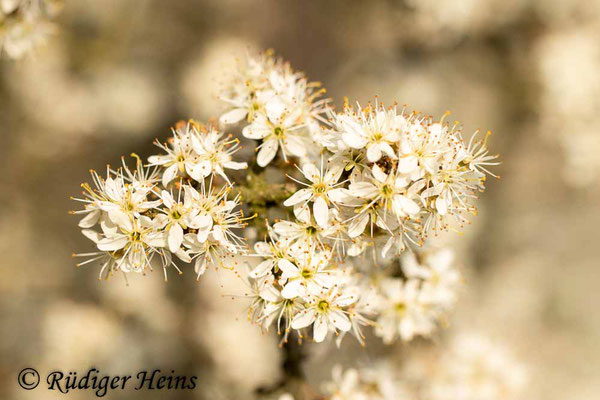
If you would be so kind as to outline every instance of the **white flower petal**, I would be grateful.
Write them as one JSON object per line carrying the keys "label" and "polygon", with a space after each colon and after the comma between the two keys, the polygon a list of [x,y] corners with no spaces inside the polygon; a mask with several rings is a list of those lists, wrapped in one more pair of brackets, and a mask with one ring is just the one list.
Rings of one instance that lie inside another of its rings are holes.
{"label": "white flower petal", "polygon": [[346,315],[339,310],[332,309],[334,310],[330,310],[328,317],[330,322],[339,330],[345,332],[350,330],[352,325],[350,321]]}
{"label": "white flower petal", "polygon": [[348,234],[350,238],[355,238],[361,235],[364,231],[367,224],[369,220],[369,214],[365,212],[358,216],[354,218],[351,222],[348,227]]}
{"label": "white flower petal", "polygon": [[200,276],[204,274],[208,266],[207,262],[206,261],[203,257],[198,257],[196,260],[194,267],[195,271],[198,276]]}
{"label": "white flower petal", "polygon": [[412,215],[416,214],[421,210],[418,204],[412,200],[402,195],[395,195],[393,202],[394,210],[399,216],[403,216],[405,214]]}
{"label": "white flower petal", "polygon": [[267,140],[262,144],[257,156],[257,164],[262,167],[264,167],[270,163],[274,158],[277,153],[278,147],[278,142],[276,138],[272,138]]}
{"label": "white flower petal", "polygon": [[163,172],[162,181],[163,187],[167,187],[170,182],[174,179],[177,174],[178,168],[178,164],[174,164],[170,166]]}
{"label": "white flower petal", "polygon": [[168,235],[168,244],[170,252],[176,253],[180,248],[183,241],[184,232],[182,228],[179,224],[175,224],[170,227]]}
{"label": "white flower petal", "polygon": [[112,237],[101,239],[97,244],[98,249],[104,251],[114,251],[119,250],[126,246],[128,242],[128,238],[124,235],[117,235]]}
{"label": "white flower petal", "polygon": [[208,160],[204,160],[193,166],[189,172],[191,177],[198,182],[202,182],[204,178],[210,175],[212,171],[212,163]]}
{"label": "white flower petal", "polygon": [[284,287],[281,293],[282,297],[288,299],[292,299],[299,296],[302,296],[305,292],[304,286],[302,286],[302,282],[299,278],[288,282]]}
{"label": "white flower petal", "polygon": [[435,207],[440,215],[445,215],[448,211],[448,202],[441,196],[439,196],[435,201]]}
{"label": "white flower petal", "polygon": [[283,236],[291,236],[297,233],[299,228],[298,229],[298,225],[293,223],[289,221],[281,221],[274,224],[272,228],[276,231],[275,232]]}
{"label": "white flower petal", "polygon": [[80,220],[78,226],[81,228],[90,228],[94,226],[98,221],[99,220],[102,213],[100,210],[95,210],[93,211],[88,213],[85,217]]}
{"label": "white flower petal", "polygon": [[367,150],[367,158],[369,162],[376,162],[381,158],[382,154],[381,147],[379,143],[374,143],[369,146]]}
{"label": "white flower petal", "polygon": [[329,213],[329,209],[327,204],[324,198],[320,196],[315,201],[313,205],[313,214],[317,224],[323,228],[326,228],[328,224]]}
{"label": "white flower petal", "polygon": [[131,219],[129,215],[120,210],[112,210],[108,212],[108,216],[111,222],[127,231],[133,231],[133,225]]}
{"label": "white flower petal", "polygon": [[308,189],[300,189],[295,193],[287,199],[284,201],[283,205],[287,207],[295,205],[299,203],[307,201],[312,195],[311,191]]}
{"label": "white flower petal", "polygon": [[168,191],[164,190],[161,193],[161,199],[163,203],[167,208],[171,208],[174,204],[175,203],[173,198],[171,194]]}
{"label": "white flower petal", "polygon": [[307,309],[299,312],[295,315],[290,326],[294,329],[300,329],[306,327],[310,325],[314,322],[316,315],[316,310],[312,309]]}
{"label": "white flower petal", "polygon": [[272,128],[265,123],[260,122],[256,121],[255,122],[243,128],[242,135],[247,138],[257,140],[262,139],[266,137],[272,133]]}
{"label": "white flower petal", "polygon": [[250,277],[255,278],[261,277],[267,274],[271,269],[273,265],[273,264],[272,260],[266,260],[262,262],[250,272]]}
{"label": "white flower petal", "polygon": [[237,170],[246,169],[248,166],[246,162],[238,162],[231,161],[224,163],[223,166],[228,169],[232,169]]}
{"label": "white flower petal", "polygon": [[372,198],[376,196],[378,192],[376,187],[372,184],[368,182],[357,182],[350,184],[349,189],[352,195],[359,197],[366,198]]}
{"label": "white flower petal", "polygon": [[302,170],[303,174],[310,182],[314,183],[318,181],[320,177],[320,172],[318,168],[313,164],[309,163],[303,165]]}
{"label": "white flower petal", "polygon": [[361,149],[365,147],[367,143],[367,139],[363,136],[352,132],[344,132],[342,135],[342,139],[347,146],[357,149]]}
{"label": "white flower petal", "polygon": [[222,124],[234,124],[240,121],[246,117],[248,113],[247,109],[243,108],[236,108],[229,111],[222,115],[221,115],[220,119],[219,119]]}
{"label": "white flower petal", "polygon": [[314,323],[313,330],[313,339],[317,342],[322,342],[327,335],[329,328],[325,316],[319,314],[316,319]]}
{"label": "white flower petal", "polygon": [[305,224],[310,224],[311,220],[311,216],[309,206],[305,203],[301,204],[295,205],[293,210],[294,214],[298,221],[299,221]]}
{"label": "white flower petal", "polygon": [[398,161],[398,171],[402,173],[409,173],[411,172],[418,167],[418,160],[416,157],[412,156],[404,156],[406,157],[401,157]]}
{"label": "white flower petal", "polygon": [[388,176],[376,163],[374,166],[373,164],[372,173],[373,175],[376,180],[382,183],[386,181]]}
{"label": "white flower petal", "polygon": [[287,277],[293,277],[298,275],[300,271],[298,267],[286,259],[280,259],[278,262],[278,267],[284,272]]}

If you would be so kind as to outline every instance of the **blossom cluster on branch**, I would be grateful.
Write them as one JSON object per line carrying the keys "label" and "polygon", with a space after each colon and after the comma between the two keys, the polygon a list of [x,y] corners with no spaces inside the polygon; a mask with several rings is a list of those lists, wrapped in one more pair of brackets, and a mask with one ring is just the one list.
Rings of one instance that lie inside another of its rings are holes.
{"label": "blossom cluster on branch", "polygon": [[167,144],[156,143],[166,153],[149,157],[149,166],[144,166],[139,158],[133,172],[123,161],[123,167],[115,171],[108,167],[105,179],[92,170],[94,187],[83,183],[83,198],[77,199],[85,204],[85,209],[73,213],[86,214],[79,224],[84,235],[96,243],[99,252],[76,254],[88,258],[82,265],[98,260],[102,262],[100,277],[105,273],[107,278],[117,271],[144,273],[152,268],[151,260],[156,256],[160,259],[166,281],[168,266],[182,272],[173,260],[174,256],[185,263],[194,262],[197,277],[204,273],[207,268],[233,264],[232,257],[245,251],[245,242],[235,231],[245,225],[242,211],[239,207],[239,196],[230,197],[231,186],[229,182],[216,183],[215,176],[226,177],[224,169],[245,169],[247,164],[231,161],[231,155],[236,151],[238,142],[222,135],[213,127],[191,121],[178,123]]}
{"label": "blossom cluster on branch", "polygon": [[460,399],[465,400],[499,400],[512,398],[521,391],[527,379],[525,367],[503,346],[478,333],[466,333],[455,338],[447,347],[434,357],[434,361],[428,366],[420,365],[420,360],[411,359],[400,370],[387,362],[378,361],[372,365],[359,368],[351,368],[344,370],[338,365],[333,368],[332,379],[323,385],[323,391],[329,400],[415,400],[419,399],[442,400]]}
{"label": "blossom cluster on branch", "polygon": [[54,32],[54,27],[50,20],[59,12],[63,1],[57,0],[0,0],[0,50],[5,53],[9,57],[15,59],[20,58],[29,53],[35,48],[46,41],[48,36]]}
{"label": "blossom cluster on branch", "polygon": [[[431,334],[454,304],[460,276],[450,251],[424,243],[433,234],[465,226],[468,214],[476,214],[474,201],[483,189],[489,166],[496,165],[495,156],[488,153],[487,136],[464,141],[458,124],[438,120],[379,102],[353,108],[346,100],[342,110],[337,112],[323,96],[324,90],[269,52],[238,62],[236,73],[226,82],[219,97],[227,107],[216,124],[178,123],[167,143],[156,142],[162,153],[150,156],[146,167],[139,159],[133,171],[125,165],[116,171],[109,168],[105,179],[93,172],[94,187],[84,184],[84,209],[76,212],[86,215],[80,223],[83,233],[95,243],[99,251],[83,255],[90,258],[81,264],[101,260],[101,274],[144,272],[152,269],[153,259],[159,259],[166,278],[169,267],[181,272],[175,261],[194,262],[197,278],[209,267],[233,269],[248,282],[251,303],[249,318],[266,330],[274,326],[285,343],[293,330],[300,339],[311,336],[317,343],[337,335],[338,342],[349,332],[363,345],[367,325],[387,343]],[[288,217],[270,221],[263,215],[245,217],[243,212],[258,204]],[[235,160],[241,141],[256,142],[256,155],[247,161]],[[264,171],[270,168],[290,180],[282,192],[281,182],[269,182]],[[250,166],[252,174],[236,175],[236,171]],[[240,139],[223,132],[240,130]],[[262,182],[262,190],[253,189],[256,181]]]}

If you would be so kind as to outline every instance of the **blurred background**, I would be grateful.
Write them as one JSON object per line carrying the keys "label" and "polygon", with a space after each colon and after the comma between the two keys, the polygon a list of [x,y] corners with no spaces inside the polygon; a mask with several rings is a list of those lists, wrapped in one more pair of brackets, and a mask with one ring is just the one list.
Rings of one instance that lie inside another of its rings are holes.
{"label": "blurred background", "polygon": [[[92,251],[92,244],[83,237],[69,211],[78,207],[68,196],[77,195],[91,168],[102,171],[107,163],[118,165],[121,156],[135,152],[144,158],[155,152],[151,141],[169,136],[169,127],[180,119],[217,117],[222,107],[215,97],[222,72],[249,49],[272,49],[311,79],[321,81],[339,106],[344,95],[363,103],[377,95],[385,103],[397,102],[437,117],[449,109],[467,134],[479,128],[493,131],[490,148],[501,154],[500,181],[491,180],[480,202],[480,214],[462,236],[452,239],[467,278],[456,312],[449,317],[449,327],[432,340],[385,348],[373,341],[365,349],[348,339],[339,353],[333,346],[309,346],[308,376],[317,386],[329,377],[334,362],[349,366],[367,362],[386,352],[401,361],[407,353],[437,351],[454,332],[481,332],[504,344],[527,368],[529,381],[518,399],[589,400],[600,398],[600,265],[595,239],[600,220],[600,4],[598,0],[395,0],[380,1],[108,0],[67,0],[55,21],[57,30],[45,47],[20,60],[0,59],[0,268],[0,399],[26,399],[63,397],[40,388],[29,393],[16,385],[19,370],[32,365],[42,373],[54,369],[84,371],[93,366],[105,373],[117,374],[157,368],[200,377],[199,389],[192,391],[113,391],[107,398],[253,399],[257,387],[273,385],[281,376],[281,355],[275,335],[263,334],[246,320],[244,299],[231,300],[235,279],[227,272],[206,274],[198,284],[191,273],[164,283],[161,274],[132,278],[128,287],[118,274],[113,281],[98,282],[96,267],[76,268],[70,253]],[[92,391],[71,392],[71,399],[92,398]]]}

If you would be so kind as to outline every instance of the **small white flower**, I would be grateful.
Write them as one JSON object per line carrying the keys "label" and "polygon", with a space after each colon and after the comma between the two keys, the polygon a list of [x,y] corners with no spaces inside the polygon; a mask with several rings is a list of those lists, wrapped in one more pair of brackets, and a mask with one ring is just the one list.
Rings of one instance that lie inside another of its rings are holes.
{"label": "small white flower", "polygon": [[459,398],[467,400],[476,400],[480,399],[497,400],[512,398],[520,393],[527,380],[526,369],[504,347],[495,343],[487,337],[474,333],[467,333],[454,338],[437,363],[433,375],[426,386],[426,397],[435,400],[447,400]]}
{"label": "small white flower", "polygon": [[18,59],[32,53],[37,48],[46,43],[49,37],[56,32],[56,28],[51,20],[55,15],[58,8],[53,6],[46,0],[27,1],[15,0],[3,0],[0,4],[0,50],[11,58]]}
{"label": "small white flower", "polygon": [[335,282],[335,277],[330,267],[330,256],[322,252],[308,251],[309,252],[299,254],[297,259],[291,261],[287,259],[282,259],[278,261],[277,266],[283,272],[280,279],[284,282],[281,294],[284,298],[290,299],[297,297],[305,297],[310,294],[315,295],[332,286]]}
{"label": "small white flower", "polygon": [[355,296],[351,295],[344,295],[334,289],[321,295],[311,297],[305,306],[305,309],[297,313],[292,321],[291,327],[295,329],[301,329],[313,325],[313,339],[317,342],[322,342],[329,332],[345,332],[350,330],[352,326],[348,317],[344,311],[344,307],[349,306],[357,300]]}
{"label": "small white flower", "polygon": [[373,179],[369,181],[363,181],[350,184],[349,190],[350,194],[356,197],[370,200],[372,204],[381,203],[384,209],[392,211],[398,219],[402,219],[408,216],[415,216],[421,209],[419,205],[409,197],[411,193],[407,188],[408,182],[406,178],[396,173],[392,173],[386,174],[379,166],[375,164],[372,169]]}
{"label": "small white flower", "polygon": [[264,167],[270,163],[275,157],[279,148],[281,148],[284,160],[287,161],[287,154],[298,157],[302,157],[306,155],[307,139],[302,130],[303,125],[300,119],[300,110],[296,109],[288,109],[284,103],[278,99],[273,99],[266,104],[264,113],[258,113],[254,121],[243,129],[242,133],[244,137],[263,141],[258,147],[257,162],[259,166]]}
{"label": "small white flower", "polygon": [[223,134],[211,126],[206,126],[191,120],[186,123],[180,121],[173,130],[173,135],[168,144],[154,143],[167,154],[150,156],[148,160],[150,165],[165,167],[162,178],[162,183],[165,188],[178,175],[184,176],[186,175],[199,182],[214,174],[221,176],[225,181],[230,182],[224,169],[232,169],[237,170],[247,168],[247,163],[233,161],[232,155],[239,150],[239,143],[238,139],[223,138]]}
{"label": "small white flower", "polygon": [[312,218],[309,207],[307,206],[298,205],[294,207],[294,215],[297,217],[295,222],[285,220],[277,222],[273,225],[273,230],[279,235],[290,240],[297,245],[295,247],[311,246],[316,242],[320,247],[324,247],[324,242],[328,239],[334,239],[339,230],[337,227],[330,223],[334,217],[332,213],[328,222],[324,227],[316,222],[316,218]]}
{"label": "small white flower", "polygon": [[292,247],[293,241],[287,238],[277,238],[276,234],[269,226],[268,230],[271,240],[268,242],[257,242],[254,246],[254,254],[263,259],[250,273],[250,278],[258,278],[271,272],[281,259],[292,259]]}
{"label": "small white flower", "polygon": [[243,130],[243,135],[248,138],[262,141],[258,147],[257,164],[263,168],[273,160],[280,148],[285,161],[290,154],[303,160],[310,154],[317,152],[322,148],[319,144],[321,131],[319,123],[324,121],[322,116],[325,106],[330,100],[317,98],[325,91],[318,89],[320,84],[308,81],[301,73],[294,72],[288,64],[275,58],[268,52],[258,57],[248,57],[244,63],[239,63],[237,73],[221,93],[220,98],[231,106],[220,118],[221,123],[226,124],[235,123],[245,119],[249,124]]}
{"label": "small white flower", "polygon": [[348,197],[341,188],[335,189],[339,185],[338,181],[343,171],[342,165],[338,164],[329,165],[327,169],[323,172],[323,162],[321,162],[321,167],[320,171],[314,164],[305,164],[301,170],[304,176],[310,183],[297,182],[307,187],[299,190],[286,200],[283,204],[285,206],[303,205],[313,201],[313,214],[317,223],[323,228],[327,227],[329,222],[329,205],[344,201]]}
{"label": "small white flower", "polygon": [[187,123],[178,123],[175,129],[172,128],[173,137],[169,139],[168,144],[163,144],[157,141],[154,143],[159,147],[164,150],[166,154],[162,155],[153,155],[148,158],[149,164],[159,166],[165,168],[162,179],[162,185],[166,188],[171,181],[179,174],[187,173],[190,176],[199,176],[194,173],[194,168],[196,164],[196,155],[194,152],[191,141],[191,134],[197,131],[196,125],[191,121]]}
{"label": "small white flower", "polygon": [[417,335],[427,336],[435,329],[435,316],[421,297],[420,284],[419,280],[411,279],[405,282],[403,280],[395,278],[388,278],[382,282],[380,286],[383,297],[379,306],[380,314],[376,322],[376,334],[381,337],[385,343],[390,343],[398,336],[403,340],[408,341],[412,339]]}
{"label": "small white flower", "polygon": [[398,380],[394,375],[395,369],[393,366],[386,363],[382,363],[368,368],[355,369],[351,368],[344,371],[339,364],[333,367],[332,374],[332,381],[326,383],[324,386],[325,391],[332,396],[327,399],[336,400],[412,400],[410,393]]}
{"label": "small white flower", "polygon": [[398,140],[407,123],[406,119],[401,115],[397,115],[395,108],[386,109],[379,107],[376,102],[375,107],[369,106],[365,108],[358,106],[358,110],[355,111],[349,107],[345,107],[343,113],[336,114],[332,115],[331,122],[334,127],[333,129],[340,133],[340,137],[345,145],[354,149],[365,149],[368,161],[372,163],[380,160],[383,154],[392,159],[397,159],[393,146]]}
{"label": "small white flower", "polygon": [[454,265],[454,253],[449,249],[442,249],[428,252],[422,255],[423,263],[419,263],[415,254],[411,252],[405,252],[401,258],[402,269],[406,276],[410,278],[418,278],[424,280],[422,289],[423,293],[428,297],[429,301],[439,307],[447,309],[453,306],[457,299],[457,288],[460,282],[461,276],[459,271]]}
{"label": "small white flower", "polygon": [[239,139],[229,140],[230,137],[223,139],[224,134],[219,132],[213,127],[210,127],[199,130],[201,131],[192,133],[191,138],[192,147],[198,158],[193,169],[194,176],[205,178],[215,173],[219,175],[229,183],[229,179],[223,170],[228,169],[238,170],[247,168],[247,162],[234,162],[231,156],[239,150]]}

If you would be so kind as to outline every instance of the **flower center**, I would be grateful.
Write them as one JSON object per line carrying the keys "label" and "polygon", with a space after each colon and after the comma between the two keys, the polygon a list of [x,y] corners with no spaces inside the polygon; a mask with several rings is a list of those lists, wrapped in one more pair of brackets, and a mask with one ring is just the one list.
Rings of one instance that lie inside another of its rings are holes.
{"label": "flower center", "polygon": [[130,238],[131,242],[137,242],[141,240],[141,234],[139,232],[135,231],[130,234]]}
{"label": "flower center", "polygon": [[316,194],[322,194],[326,192],[327,190],[327,185],[324,183],[318,183],[313,186],[313,189]]}
{"label": "flower center", "polygon": [[178,210],[173,210],[171,213],[171,218],[174,220],[178,220],[182,217]]}
{"label": "flower center", "polygon": [[312,226],[308,226],[307,228],[306,226],[306,231],[309,236],[314,236],[318,232],[316,227]]}
{"label": "flower center", "polygon": [[395,304],[394,308],[397,313],[402,315],[403,314],[406,312],[406,307],[405,303],[400,302],[400,303]]}
{"label": "flower center", "polygon": [[393,188],[390,185],[386,184],[384,185],[383,185],[381,189],[384,196],[388,197],[392,195],[394,191],[393,192]]}
{"label": "flower center", "polygon": [[274,130],[274,135],[278,138],[283,138],[284,136],[284,132],[282,128],[280,127],[275,127]]}
{"label": "flower center", "polygon": [[327,312],[329,308],[329,304],[326,300],[322,300],[318,302],[317,307],[319,311],[323,312]]}
{"label": "flower center", "polygon": [[310,279],[313,277],[314,273],[312,270],[307,269],[303,269],[301,272],[301,276],[305,279]]}

